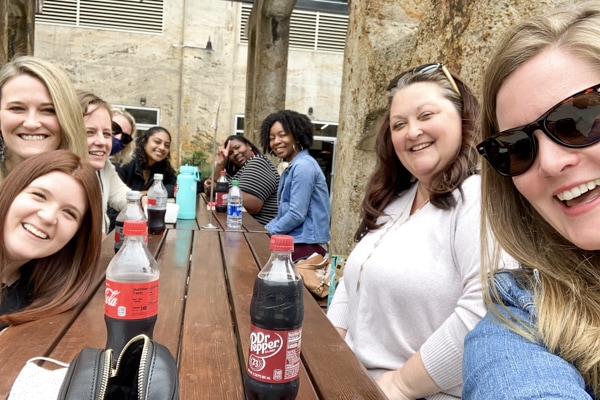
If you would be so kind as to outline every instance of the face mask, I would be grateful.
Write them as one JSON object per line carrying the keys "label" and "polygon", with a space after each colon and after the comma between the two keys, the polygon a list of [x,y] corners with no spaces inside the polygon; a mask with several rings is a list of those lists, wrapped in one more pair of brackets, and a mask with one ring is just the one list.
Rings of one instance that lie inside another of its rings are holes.
{"label": "face mask", "polygon": [[112,145],[111,156],[118,153],[119,152],[125,147],[123,143],[118,139],[113,136],[112,139]]}

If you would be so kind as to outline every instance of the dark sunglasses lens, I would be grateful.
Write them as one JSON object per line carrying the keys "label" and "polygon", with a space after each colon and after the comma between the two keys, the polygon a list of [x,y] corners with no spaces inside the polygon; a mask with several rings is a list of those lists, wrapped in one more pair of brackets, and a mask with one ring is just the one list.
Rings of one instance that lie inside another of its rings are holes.
{"label": "dark sunglasses lens", "polygon": [[112,128],[112,132],[113,136],[122,133],[122,129],[120,125],[117,123],[113,121],[112,122],[111,126]]}
{"label": "dark sunglasses lens", "polygon": [[127,145],[129,143],[133,140],[131,135],[130,135],[126,133],[122,133],[121,136],[121,143],[122,141],[123,145]]}
{"label": "dark sunglasses lens", "polygon": [[534,139],[521,130],[511,132],[507,132],[506,134],[484,143],[485,155],[492,167],[501,174],[507,176],[515,176],[524,172],[532,165],[535,155],[535,148]]}
{"label": "dark sunglasses lens", "polygon": [[600,141],[600,96],[595,92],[581,95],[574,98],[570,101],[559,106],[546,117],[545,125],[549,132],[565,145],[573,147],[585,147]]}

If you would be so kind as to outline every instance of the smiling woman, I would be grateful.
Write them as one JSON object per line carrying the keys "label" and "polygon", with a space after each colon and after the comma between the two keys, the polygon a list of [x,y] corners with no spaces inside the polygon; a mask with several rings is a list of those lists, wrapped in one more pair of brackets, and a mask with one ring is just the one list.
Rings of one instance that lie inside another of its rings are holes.
{"label": "smiling woman", "polygon": [[0,330],[8,324],[19,324],[62,312],[74,307],[94,290],[93,284],[102,272],[97,263],[100,254],[101,238],[101,218],[100,189],[95,171],[91,165],[69,151],[57,150],[44,153],[26,160],[0,184],[0,209],[8,211],[0,215],[0,275],[2,282],[0,293]]}
{"label": "smiling woman", "polygon": [[29,157],[60,148],[70,150],[84,158],[87,153],[84,137],[80,133],[84,131],[81,112],[74,88],[65,73],[51,64],[39,58],[28,56],[21,56],[4,65],[0,71],[0,182],[21,162]]}

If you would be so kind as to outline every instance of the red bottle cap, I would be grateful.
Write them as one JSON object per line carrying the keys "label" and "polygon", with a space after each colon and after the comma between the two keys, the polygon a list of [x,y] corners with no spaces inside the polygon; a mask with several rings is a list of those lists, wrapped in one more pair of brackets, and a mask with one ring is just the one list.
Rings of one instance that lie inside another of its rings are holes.
{"label": "red bottle cap", "polygon": [[127,220],[124,222],[123,231],[124,235],[139,236],[145,235],[147,232],[147,223],[144,221],[137,221]]}
{"label": "red bottle cap", "polygon": [[220,171],[220,175],[223,176],[227,175],[226,174],[226,170],[224,169]]}
{"label": "red bottle cap", "polygon": [[270,249],[277,251],[293,251],[294,247],[294,240],[292,236],[286,235],[272,235],[270,241]]}

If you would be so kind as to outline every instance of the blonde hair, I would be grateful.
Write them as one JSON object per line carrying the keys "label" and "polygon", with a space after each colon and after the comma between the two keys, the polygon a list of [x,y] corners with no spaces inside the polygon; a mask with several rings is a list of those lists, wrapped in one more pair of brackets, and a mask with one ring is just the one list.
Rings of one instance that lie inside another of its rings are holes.
{"label": "blonde hair", "polygon": [[116,115],[121,115],[128,121],[131,126],[131,130],[130,134],[133,140],[129,143],[119,152],[111,157],[111,162],[121,165],[125,165],[129,163],[132,159],[135,151],[137,132],[136,123],[134,118],[128,111],[118,108],[113,108],[112,112],[114,117]]}
{"label": "blonde hair", "polygon": [[[498,301],[498,294],[486,272],[500,268],[500,246],[519,262],[523,271],[518,272],[533,291],[535,304],[538,311],[535,327],[521,325],[502,317],[496,308],[490,307],[509,327],[532,341],[540,339],[549,350],[575,366],[596,396],[600,395],[600,263],[599,252],[582,250],[561,236],[533,207],[514,186],[512,179],[500,176],[486,163],[482,163],[482,272],[484,276],[484,294],[486,302]],[[481,121],[481,134],[486,138],[497,132],[496,96],[505,79],[528,60],[548,48],[563,48],[583,62],[588,62],[600,69],[600,2],[593,1],[559,9],[546,16],[526,20],[512,27],[500,42],[484,76]]]}
{"label": "blonde hair", "polygon": [[[83,117],[74,87],[66,74],[60,69],[45,60],[31,56],[20,56],[5,64],[0,70],[0,98],[2,94],[2,88],[9,79],[22,75],[28,75],[40,80],[47,89],[53,102],[61,130],[62,140],[59,148],[69,150],[83,159],[87,159],[88,153]],[[0,183],[9,172],[5,163],[0,164]],[[11,148],[5,149],[7,159],[11,159]]]}

